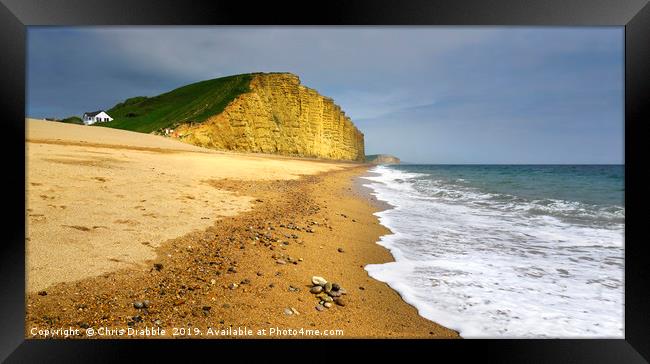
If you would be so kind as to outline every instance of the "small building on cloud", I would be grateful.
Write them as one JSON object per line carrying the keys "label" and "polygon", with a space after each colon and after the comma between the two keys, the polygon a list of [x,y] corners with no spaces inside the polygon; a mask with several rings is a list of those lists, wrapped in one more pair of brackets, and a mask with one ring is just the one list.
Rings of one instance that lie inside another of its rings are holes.
{"label": "small building on cloud", "polygon": [[90,112],[86,112],[84,113],[82,118],[85,125],[90,125],[94,124],[98,122],[106,122],[111,121],[114,119],[104,111],[103,110],[99,110],[99,111]]}

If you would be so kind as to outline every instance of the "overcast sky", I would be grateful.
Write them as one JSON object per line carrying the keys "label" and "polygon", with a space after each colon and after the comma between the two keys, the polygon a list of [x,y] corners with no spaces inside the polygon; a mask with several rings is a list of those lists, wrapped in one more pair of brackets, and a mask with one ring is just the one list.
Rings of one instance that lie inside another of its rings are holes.
{"label": "overcast sky", "polygon": [[73,28],[29,27],[28,34],[27,115],[33,117],[62,117],[110,107],[126,98],[143,95],[152,96],[192,82],[239,73],[287,71],[297,74],[303,83],[334,99],[365,135],[366,154],[384,153],[396,155],[406,162],[423,163],[624,163],[624,32],[622,27],[574,28],[538,27],[143,27],[77,27]]}

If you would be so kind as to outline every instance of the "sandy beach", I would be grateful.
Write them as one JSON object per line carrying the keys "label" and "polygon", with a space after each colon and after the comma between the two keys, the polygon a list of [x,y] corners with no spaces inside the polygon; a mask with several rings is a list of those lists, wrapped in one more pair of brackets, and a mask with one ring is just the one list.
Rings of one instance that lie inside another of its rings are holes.
{"label": "sandy beach", "polygon": [[[316,337],[296,335],[289,331],[275,335],[257,335],[259,329],[340,330],[334,337],[375,338],[458,338],[457,333],[425,319],[385,284],[369,277],[363,266],[393,260],[389,252],[375,243],[380,236],[390,233],[373,214],[382,207],[358,187],[358,177],[368,172],[368,165],[251,154],[215,152],[158,136],[105,128],[74,125],[28,119],[26,149],[26,280],[26,337],[34,338],[32,329],[81,328],[80,338],[87,338],[86,328],[107,328],[108,335],[96,335],[91,338],[167,337],[222,338]],[[320,276],[345,288],[342,304],[317,311],[318,299],[310,291],[312,276]],[[146,329],[165,331],[163,335],[145,336],[136,333]],[[135,329],[135,336],[119,334],[118,329]]]}

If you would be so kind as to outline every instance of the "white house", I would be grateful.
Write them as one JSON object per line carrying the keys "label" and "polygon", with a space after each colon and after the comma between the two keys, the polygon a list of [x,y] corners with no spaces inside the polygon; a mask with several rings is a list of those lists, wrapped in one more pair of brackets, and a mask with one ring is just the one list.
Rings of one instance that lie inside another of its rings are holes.
{"label": "white house", "polygon": [[105,111],[101,110],[93,112],[85,112],[83,115],[83,122],[85,125],[89,125],[93,124],[97,122],[103,122],[112,121],[113,119],[112,117],[108,115]]}

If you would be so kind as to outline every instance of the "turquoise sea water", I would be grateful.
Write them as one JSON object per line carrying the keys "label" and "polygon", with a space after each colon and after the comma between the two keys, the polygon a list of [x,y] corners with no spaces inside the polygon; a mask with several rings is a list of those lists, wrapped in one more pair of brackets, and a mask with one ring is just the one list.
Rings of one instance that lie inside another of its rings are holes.
{"label": "turquoise sea water", "polygon": [[378,213],[381,222],[394,233],[383,237],[379,243],[390,249],[397,262],[366,266],[371,276],[389,283],[409,302],[417,307],[421,315],[459,331],[466,337],[623,337],[624,288],[624,165],[401,165],[376,167],[366,180],[376,197],[389,203],[394,208]]}

